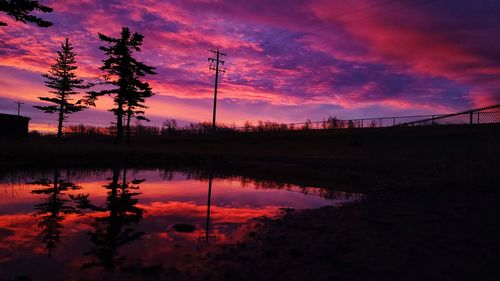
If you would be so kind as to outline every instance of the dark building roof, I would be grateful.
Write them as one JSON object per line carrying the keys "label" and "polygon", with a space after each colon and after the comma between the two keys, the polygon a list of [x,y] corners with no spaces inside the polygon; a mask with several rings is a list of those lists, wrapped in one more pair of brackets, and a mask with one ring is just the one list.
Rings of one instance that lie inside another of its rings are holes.
{"label": "dark building roof", "polygon": [[15,115],[9,114],[0,113],[0,120],[25,120],[29,121],[31,119],[28,117]]}

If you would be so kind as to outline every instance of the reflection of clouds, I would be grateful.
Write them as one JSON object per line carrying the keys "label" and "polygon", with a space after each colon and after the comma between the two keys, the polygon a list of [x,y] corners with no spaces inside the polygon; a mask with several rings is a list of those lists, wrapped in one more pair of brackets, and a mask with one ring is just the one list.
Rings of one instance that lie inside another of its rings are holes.
{"label": "reflection of clouds", "polygon": [[[184,250],[188,251],[195,250],[198,239],[204,233],[206,214],[206,206],[196,204],[192,202],[155,202],[148,205],[139,204],[138,207],[144,209],[145,215],[142,221],[137,225],[136,230],[145,232],[144,241],[130,245],[125,246],[123,252],[128,252],[127,256],[137,257],[144,255],[141,259],[145,262],[157,262],[163,259],[171,259],[174,263],[176,256],[185,254]],[[42,258],[46,255],[46,249],[39,244],[37,233],[31,230],[36,228],[36,222],[30,213],[21,215],[4,215],[0,217],[0,230],[9,235],[0,240],[1,260],[5,262],[12,260],[13,263],[20,252],[26,255],[37,254]],[[243,208],[229,208],[213,206],[211,218],[213,226],[210,235],[215,235],[218,243],[233,241],[243,236],[251,218],[263,216],[271,216],[278,213],[278,207],[271,206],[259,209]],[[66,256],[64,252],[69,249],[79,255],[89,246],[82,239],[86,233],[93,230],[92,221],[96,219],[108,216],[108,212],[91,212],[84,215],[68,215],[63,222],[64,230],[60,249],[55,253],[55,257]],[[180,222],[194,224],[197,229],[192,233],[179,233],[172,229],[173,225]],[[84,262],[83,258],[76,257],[80,262]],[[180,245],[182,252],[178,249]]]}
{"label": "reflection of clouds", "polygon": [[[163,219],[180,223],[193,223],[200,219],[205,219],[206,213],[206,205],[199,205],[193,202],[177,202],[154,202],[148,205],[138,205],[146,211],[145,216],[145,220],[148,218],[153,217],[157,219]],[[276,214],[277,206],[267,206],[256,208],[236,206],[234,207],[222,207],[215,205],[211,205],[211,218],[215,221],[226,223],[243,223],[249,219],[266,215]],[[216,204],[216,197],[212,197],[212,203]]]}
{"label": "reflection of clouds", "polygon": [[[138,228],[146,233],[145,239],[154,244],[162,239],[179,242],[183,241],[191,243],[195,242],[204,230],[206,215],[206,205],[197,205],[192,202],[154,202],[147,205],[140,204],[136,205],[145,211],[145,215]],[[36,251],[38,247],[37,234],[31,230],[36,228],[36,222],[31,214],[20,214],[16,215],[0,215],[0,232],[6,234],[0,242],[0,248],[4,253],[9,252],[9,256],[14,257],[16,252],[20,250],[24,252]],[[212,233],[217,236],[218,241],[223,242],[229,239],[227,235],[238,235],[239,228],[253,218],[264,216],[273,216],[279,212],[279,207],[271,206],[256,209],[252,208],[223,207],[212,206],[211,220],[213,221],[214,228]],[[92,230],[91,221],[97,218],[107,217],[107,212],[89,212],[83,215],[70,214],[63,220],[64,232],[63,244],[72,245],[71,240],[80,235]],[[172,226],[177,223],[189,223],[195,225],[197,229],[194,233],[180,233],[173,231]],[[153,249],[156,245],[148,245]],[[58,251],[64,251],[63,247]]]}

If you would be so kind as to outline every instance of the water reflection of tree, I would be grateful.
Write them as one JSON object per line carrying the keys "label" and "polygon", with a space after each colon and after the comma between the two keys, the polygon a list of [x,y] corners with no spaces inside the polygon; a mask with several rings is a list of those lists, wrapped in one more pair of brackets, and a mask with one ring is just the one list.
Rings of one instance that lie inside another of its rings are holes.
{"label": "water reflection of tree", "polygon": [[62,233],[63,225],[62,223],[66,215],[78,212],[75,207],[68,205],[71,200],[63,198],[67,195],[64,192],[72,190],[80,189],[80,187],[71,182],[61,178],[59,171],[54,171],[53,180],[45,179],[39,179],[29,184],[31,184],[45,187],[46,188],[32,190],[32,194],[40,194],[47,195],[43,202],[35,205],[35,216],[39,218],[38,225],[42,230],[39,235],[47,250],[49,257],[60,241]]}
{"label": "water reflection of tree", "polygon": [[272,189],[281,190],[285,190],[291,192],[298,192],[302,193],[306,195],[313,195],[321,197],[330,200],[354,201],[358,201],[364,199],[364,195],[360,193],[356,193],[340,191],[336,190],[332,188],[314,187],[301,185],[297,185],[270,180],[254,179],[243,177],[234,177],[229,180],[240,180],[242,186],[247,187],[252,185],[256,189],[268,190]]}
{"label": "water reflection of tree", "polygon": [[131,182],[127,182],[127,171],[123,170],[122,178],[120,184],[120,170],[114,168],[111,182],[104,186],[108,191],[105,206],[97,206],[92,204],[88,198],[89,195],[80,195],[74,198],[78,201],[79,208],[88,209],[95,211],[106,212],[106,216],[96,217],[92,225],[95,229],[89,233],[90,239],[93,244],[92,248],[84,254],[91,257],[91,261],[83,265],[82,269],[100,266],[108,270],[114,270],[116,266],[125,260],[125,256],[118,256],[118,249],[123,246],[141,238],[143,234],[142,232],[136,232],[131,225],[136,224],[142,219],[143,214],[143,210],[136,206],[138,199],[134,198],[141,193],[135,191],[140,188],[136,185],[140,183],[144,180],[135,180]]}
{"label": "water reflection of tree", "polygon": [[[308,186],[299,184],[293,184],[278,180],[253,178],[244,176],[226,175],[222,173],[216,174],[212,171],[198,170],[190,170],[187,176],[188,179],[199,180],[205,180],[211,177],[216,178],[218,182],[225,182],[230,183],[238,180],[243,188],[252,187],[257,190],[283,190],[291,192],[299,192],[308,195],[315,195],[330,200],[355,201],[362,200],[365,196],[360,193],[356,193],[340,191],[333,188]],[[162,172],[168,174],[168,169]]]}

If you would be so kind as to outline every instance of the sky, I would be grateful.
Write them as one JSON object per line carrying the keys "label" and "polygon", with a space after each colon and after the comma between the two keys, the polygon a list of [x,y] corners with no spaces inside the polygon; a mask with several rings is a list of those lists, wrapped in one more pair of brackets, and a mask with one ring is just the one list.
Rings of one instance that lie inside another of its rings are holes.
{"label": "sky", "polygon": [[[55,23],[48,29],[15,22],[0,13],[0,21],[8,22],[9,26],[0,28],[0,113],[16,113],[16,101],[23,102],[21,113],[32,118],[32,128],[53,128],[57,117],[43,113],[31,106],[43,104],[36,97],[48,95],[41,74],[47,72],[63,37],[68,35],[76,48],[79,76],[87,81],[96,81],[104,74],[98,69],[104,59],[97,33],[117,37],[124,26],[145,36],[141,53],[136,56],[156,69],[157,75],[144,77],[152,86],[155,96],[147,100],[146,116],[152,120],[151,125],[159,125],[169,117],[184,122],[211,121],[213,96],[214,73],[209,70],[210,49],[219,48],[226,53],[226,72],[221,78],[219,86],[217,121],[241,125],[245,121],[269,120],[284,123],[322,120],[330,115],[345,119],[354,118],[446,113],[500,103],[500,37],[497,30],[500,25],[500,3],[496,0],[351,0],[289,0],[285,1],[255,0],[159,0],[97,1],[41,0],[55,11],[41,16]],[[67,124],[109,125],[113,118],[110,98],[99,99],[97,107],[71,115]]]}

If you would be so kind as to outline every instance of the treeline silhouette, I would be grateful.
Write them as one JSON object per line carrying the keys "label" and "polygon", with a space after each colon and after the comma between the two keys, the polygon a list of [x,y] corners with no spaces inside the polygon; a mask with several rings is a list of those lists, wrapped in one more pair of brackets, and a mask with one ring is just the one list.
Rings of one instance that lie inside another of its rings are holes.
{"label": "treeline silhouette", "polygon": [[[248,133],[271,132],[302,131],[324,129],[337,129],[371,127],[373,128],[381,126],[374,120],[368,123],[363,124],[358,120],[341,120],[334,117],[329,118],[318,122],[314,122],[307,120],[303,123],[294,123],[288,124],[269,121],[245,122],[243,126],[238,126],[231,124],[218,123],[216,128],[215,133]],[[211,122],[200,122],[190,123],[186,125],[179,125],[175,119],[168,119],[160,126],[150,126],[139,124],[127,126],[127,136],[163,136],[192,135],[213,134],[214,132]],[[83,124],[65,126],[64,134],[68,136],[115,136],[117,131],[117,126],[100,127],[98,126],[90,126]],[[39,132],[33,132],[35,135]]]}

